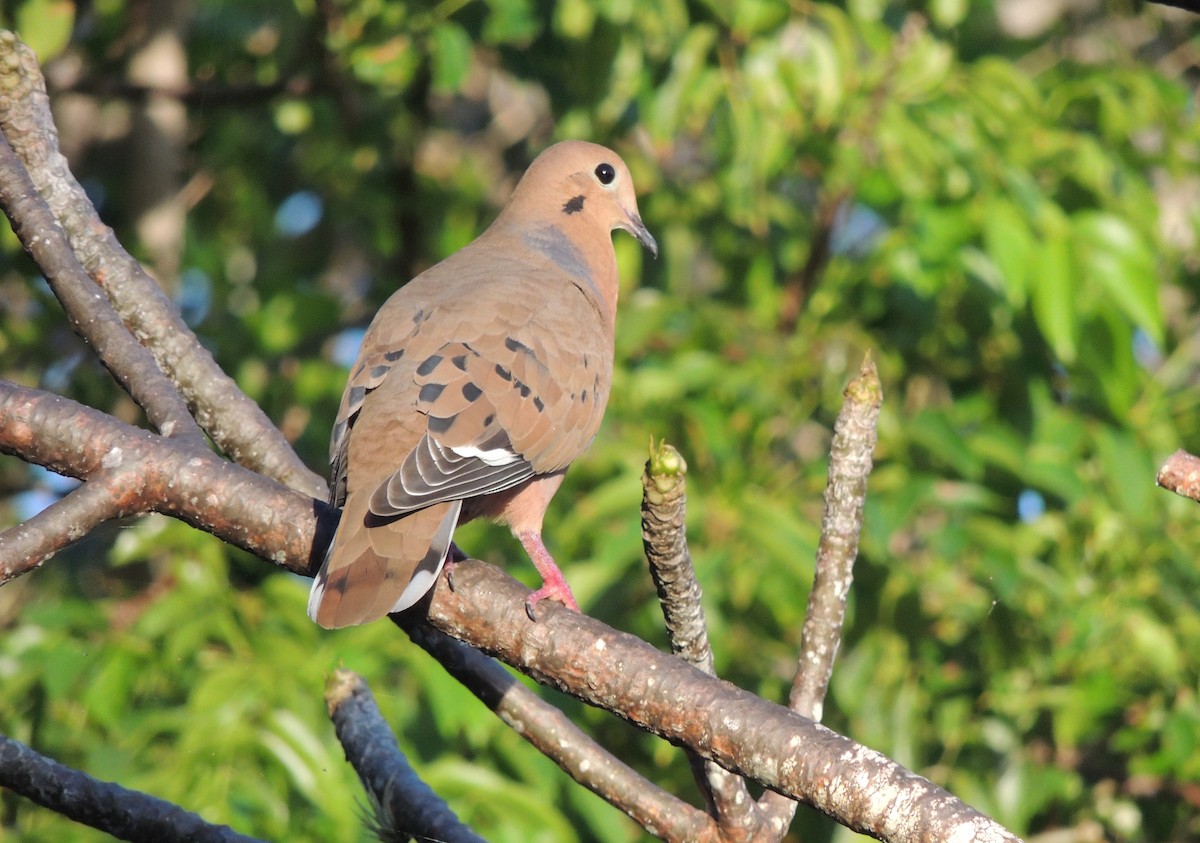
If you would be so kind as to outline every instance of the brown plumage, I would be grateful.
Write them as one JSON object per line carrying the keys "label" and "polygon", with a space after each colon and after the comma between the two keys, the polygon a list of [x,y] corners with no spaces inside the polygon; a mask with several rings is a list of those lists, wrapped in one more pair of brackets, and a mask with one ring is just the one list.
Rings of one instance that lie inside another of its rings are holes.
{"label": "brown plumage", "polygon": [[657,255],[657,244],[641,222],[629,171],[616,153],[595,144],[572,141],[553,145],[534,160],[495,222],[471,244],[416,277],[389,298],[368,328],[344,394],[331,439],[332,503],[343,508],[342,518],[310,596],[308,614],[326,629],[361,624],[412,605],[431,588],[445,561],[455,526],[476,517],[492,517],[511,527],[544,579],[526,603],[531,617],[536,602],[549,596],[577,609],[572,593],[540,538],[544,513],[568,466],[588,446],[598,430],[611,384],[618,278],[611,233],[624,228]]}

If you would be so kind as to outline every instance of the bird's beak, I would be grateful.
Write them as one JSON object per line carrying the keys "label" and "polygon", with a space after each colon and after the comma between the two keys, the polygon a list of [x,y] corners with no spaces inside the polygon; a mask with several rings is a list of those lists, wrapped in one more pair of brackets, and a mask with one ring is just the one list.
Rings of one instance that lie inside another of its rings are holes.
{"label": "bird's beak", "polygon": [[656,260],[658,256],[658,243],[650,233],[637,213],[631,213],[626,210],[627,223],[621,226],[637,239],[639,243],[649,250]]}

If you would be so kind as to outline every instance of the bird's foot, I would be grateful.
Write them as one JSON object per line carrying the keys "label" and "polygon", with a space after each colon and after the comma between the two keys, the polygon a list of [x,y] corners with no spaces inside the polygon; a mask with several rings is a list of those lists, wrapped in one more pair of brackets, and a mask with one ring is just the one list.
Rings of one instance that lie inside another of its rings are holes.
{"label": "bird's foot", "polygon": [[580,609],[565,578],[544,545],[539,532],[530,530],[517,532],[516,536],[522,544],[543,580],[543,585],[526,598],[525,605],[526,612],[532,621],[537,621],[536,608],[537,604],[546,598],[556,600],[574,612],[579,613]]}
{"label": "bird's foot", "polygon": [[448,586],[452,592],[455,590],[453,573],[456,565],[461,562],[469,558],[455,543],[451,542],[447,555],[443,565],[443,571]]}
{"label": "bird's foot", "polygon": [[574,612],[579,613],[580,609],[569,586],[560,574],[555,581],[545,577],[543,586],[530,594],[525,601],[525,611],[532,621],[538,621],[537,612],[537,604],[546,599],[555,600]]}

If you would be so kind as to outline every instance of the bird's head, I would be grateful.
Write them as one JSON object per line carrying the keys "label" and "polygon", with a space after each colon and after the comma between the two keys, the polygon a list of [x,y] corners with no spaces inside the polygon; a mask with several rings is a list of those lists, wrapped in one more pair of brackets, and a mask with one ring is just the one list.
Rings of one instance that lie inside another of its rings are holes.
{"label": "bird's head", "polygon": [[623,229],[632,235],[657,258],[658,244],[641,220],[630,172],[621,157],[606,147],[583,141],[565,141],[551,146],[535,158],[517,185],[506,212],[522,217],[550,218],[568,228],[572,222],[586,219],[608,231]]}

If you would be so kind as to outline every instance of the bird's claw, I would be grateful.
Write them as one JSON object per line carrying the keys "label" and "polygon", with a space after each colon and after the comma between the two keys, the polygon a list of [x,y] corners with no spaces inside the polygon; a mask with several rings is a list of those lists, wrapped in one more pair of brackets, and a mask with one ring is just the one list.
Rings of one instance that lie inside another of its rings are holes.
{"label": "bird's claw", "polygon": [[561,587],[556,587],[557,585],[545,585],[530,594],[525,601],[525,608],[527,616],[535,623],[539,621],[537,614],[537,605],[544,600],[553,600],[560,603],[567,609],[576,613],[582,613],[572,593],[563,581]]}

